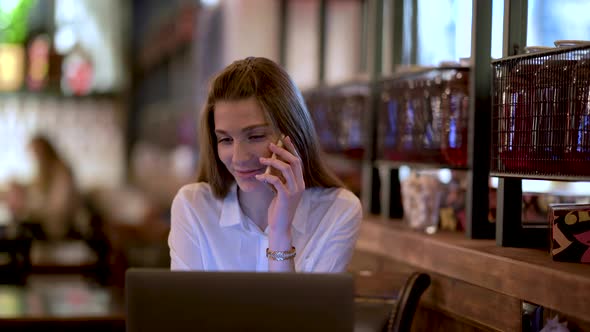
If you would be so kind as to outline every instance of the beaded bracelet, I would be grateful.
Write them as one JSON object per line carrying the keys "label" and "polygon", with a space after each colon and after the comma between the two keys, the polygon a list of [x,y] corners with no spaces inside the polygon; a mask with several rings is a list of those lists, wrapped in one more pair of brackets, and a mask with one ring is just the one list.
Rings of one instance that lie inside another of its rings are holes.
{"label": "beaded bracelet", "polygon": [[296,255],[296,249],[297,248],[293,247],[290,250],[286,251],[271,251],[268,247],[266,250],[266,257],[273,260],[277,261],[281,261],[293,259]]}

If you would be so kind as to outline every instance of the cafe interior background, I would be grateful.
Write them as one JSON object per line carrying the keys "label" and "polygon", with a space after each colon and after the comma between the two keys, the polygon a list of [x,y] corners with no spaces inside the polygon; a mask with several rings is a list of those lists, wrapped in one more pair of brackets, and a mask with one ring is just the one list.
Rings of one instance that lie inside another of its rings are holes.
{"label": "cafe interior background", "polygon": [[[253,55],[268,57],[284,65],[309,100],[311,112],[314,93],[321,79],[323,86],[338,86],[348,82],[363,82],[369,74],[370,57],[366,17],[368,0],[326,0],[325,62],[319,76],[319,0],[280,1],[276,0],[100,0],[0,0],[0,197],[4,197],[12,184],[27,184],[35,177],[35,166],[26,146],[35,133],[45,134],[72,168],[78,188],[98,219],[108,251],[96,251],[80,239],[52,245],[33,241],[30,250],[30,266],[23,277],[10,265],[1,273],[14,275],[4,284],[26,286],[42,284],[44,280],[66,280],[64,286],[92,282],[122,288],[125,269],[129,267],[168,267],[169,259],[166,241],[170,223],[169,209],[173,196],[182,185],[193,181],[198,158],[196,120],[205,97],[208,78],[233,60]],[[471,0],[414,0],[415,18],[416,31],[407,31],[398,64],[392,66],[391,19],[384,15],[382,76],[398,71],[452,64],[469,64],[471,45]],[[590,40],[589,2],[580,0],[545,1],[528,0],[527,45],[552,46],[559,39]],[[354,120],[346,129],[339,129],[342,137],[331,137],[332,120],[315,115],[315,119],[331,165],[357,195],[365,195],[361,156],[356,153],[370,135]],[[588,204],[590,195],[589,183],[528,180],[523,183],[525,213],[532,219],[546,220],[547,203],[565,200]],[[462,170],[431,165],[428,169],[398,162],[396,175],[402,183],[418,173],[433,175],[439,190],[458,188],[464,192],[465,175]],[[492,58],[502,57],[502,17],[504,1],[494,0],[492,18]],[[0,315],[25,310],[14,293],[0,292]],[[0,236],[9,238],[13,220],[7,201],[0,200]],[[438,209],[451,204],[464,206],[464,193],[454,202],[441,202],[435,212],[436,225],[439,219]],[[403,217],[402,202],[388,211],[390,216]],[[351,116],[367,110],[353,98]],[[366,213],[383,213],[378,209],[364,201]],[[76,310],[67,296],[61,310]],[[363,87],[351,87],[352,95],[363,95]],[[492,176],[489,183],[492,194],[498,183]],[[384,1],[385,14],[394,1]],[[2,262],[10,262],[10,257],[0,256]],[[462,231],[459,223],[454,231]]]}

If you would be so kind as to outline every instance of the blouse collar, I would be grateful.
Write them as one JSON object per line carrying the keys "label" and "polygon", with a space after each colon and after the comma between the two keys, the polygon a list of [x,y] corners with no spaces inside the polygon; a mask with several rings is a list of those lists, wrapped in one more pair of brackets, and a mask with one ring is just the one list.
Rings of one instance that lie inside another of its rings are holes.
{"label": "blouse collar", "polygon": [[[242,224],[246,227],[245,216],[241,210],[238,200],[237,191],[237,184],[233,183],[230,188],[230,190],[223,200],[220,216],[220,227],[229,227]],[[302,196],[300,203],[296,210],[292,227],[300,233],[305,233],[307,223],[306,223],[309,212],[309,205],[307,191],[305,191]]]}

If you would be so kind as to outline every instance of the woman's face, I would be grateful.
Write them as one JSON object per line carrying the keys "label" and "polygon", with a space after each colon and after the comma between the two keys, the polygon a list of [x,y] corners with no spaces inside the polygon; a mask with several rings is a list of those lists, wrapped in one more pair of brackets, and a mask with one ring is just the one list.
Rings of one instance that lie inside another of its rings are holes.
{"label": "woman's face", "polygon": [[256,179],[255,175],[264,173],[266,166],[259,162],[259,157],[269,157],[271,153],[268,146],[271,142],[276,143],[277,138],[272,128],[266,120],[263,110],[256,99],[251,98],[235,101],[221,101],[215,103],[214,117],[215,133],[217,140],[217,150],[220,159],[228,170],[232,174],[241,190],[245,192],[250,192],[263,189],[268,190],[265,184]]}

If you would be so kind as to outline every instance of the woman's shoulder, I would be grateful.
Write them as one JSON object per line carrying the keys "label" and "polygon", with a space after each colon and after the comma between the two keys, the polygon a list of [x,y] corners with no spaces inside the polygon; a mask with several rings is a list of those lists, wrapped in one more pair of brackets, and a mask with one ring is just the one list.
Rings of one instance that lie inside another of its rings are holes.
{"label": "woman's shoulder", "polygon": [[184,185],[179,189],[176,195],[175,200],[182,200],[191,202],[200,201],[212,201],[216,200],[209,184],[204,182],[197,182]]}
{"label": "woman's shoulder", "polygon": [[[340,225],[344,227],[344,225],[352,226],[360,223],[363,214],[361,202],[357,196],[349,190],[344,188],[316,188],[307,189],[308,194],[305,204],[308,214],[305,219],[306,223],[317,224],[316,226],[306,226],[310,229],[320,229],[325,230],[325,227],[332,227],[335,225]],[[324,225],[322,228],[318,225]]]}
{"label": "woman's shoulder", "polygon": [[349,190],[345,188],[339,187],[321,188],[323,187],[314,187],[307,190],[309,198],[312,202],[334,204],[347,206],[360,207],[361,205],[359,198],[353,193]]}

